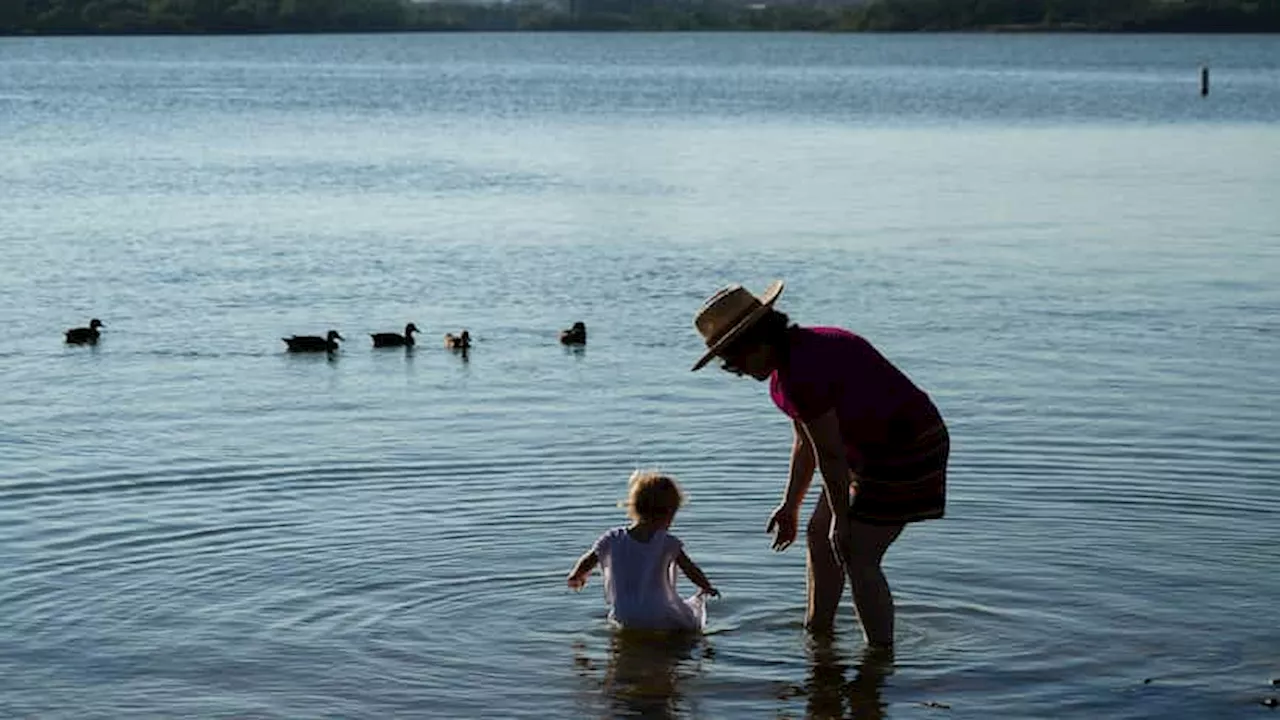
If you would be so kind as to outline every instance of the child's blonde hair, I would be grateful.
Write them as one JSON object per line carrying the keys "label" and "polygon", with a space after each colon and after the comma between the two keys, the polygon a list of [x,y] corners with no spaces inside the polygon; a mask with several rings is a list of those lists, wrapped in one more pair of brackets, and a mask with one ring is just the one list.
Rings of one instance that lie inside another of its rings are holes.
{"label": "child's blonde hair", "polygon": [[636,521],[653,521],[673,514],[684,504],[685,496],[673,477],[650,470],[636,470],[629,478],[629,493],[625,505],[629,516]]}

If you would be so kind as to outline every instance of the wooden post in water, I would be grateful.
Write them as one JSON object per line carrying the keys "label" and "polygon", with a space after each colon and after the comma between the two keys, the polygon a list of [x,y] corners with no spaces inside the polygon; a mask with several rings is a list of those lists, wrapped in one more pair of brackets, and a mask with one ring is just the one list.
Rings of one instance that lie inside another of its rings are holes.
{"label": "wooden post in water", "polygon": [[1208,96],[1210,88],[1209,71],[1209,67],[1205,65],[1201,67],[1200,74],[1200,93],[1202,97]]}

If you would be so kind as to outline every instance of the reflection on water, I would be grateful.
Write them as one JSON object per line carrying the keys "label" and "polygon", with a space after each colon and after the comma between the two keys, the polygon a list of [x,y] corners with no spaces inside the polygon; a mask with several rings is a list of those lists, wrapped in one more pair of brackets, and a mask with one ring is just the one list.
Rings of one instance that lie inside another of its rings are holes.
{"label": "reflection on water", "polygon": [[[603,667],[589,656],[586,644],[575,644],[574,654],[579,676],[591,682],[593,692],[600,692],[605,717],[682,718],[700,716],[697,697],[705,692],[692,687],[704,678],[715,658],[715,649],[707,637],[688,634],[617,632],[612,635]],[[887,704],[883,698],[883,688],[894,667],[893,651],[862,649],[854,656],[828,638],[810,638],[807,642],[808,670],[805,682],[781,693],[779,699],[805,697],[804,717],[810,720],[881,720],[886,717]],[[778,717],[793,717],[785,712]]]}
{"label": "reflection on water", "polygon": [[616,717],[636,716],[648,718],[677,718],[688,712],[683,685],[704,672],[704,663],[714,660],[714,649],[704,636],[686,633],[667,633],[618,631],[612,635],[602,679],[598,677],[593,663],[582,654],[582,648],[576,648],[576,663],[586,676],[598,681],[609,715]]}
{"label": "reflection on water", "polygon": [[852,718],[858,720],[878,720],[885,717],[886,705],[882,699],[882,690],[886,678],[893,673],[893,656],[891,651],[868,649],[863,650],[855,665],[850,667],[845,653],[829,638],[812,638],[809,644],[809,673],[807,683],[802,692],[807,696],[806,717],[816,720],[835,718]]}

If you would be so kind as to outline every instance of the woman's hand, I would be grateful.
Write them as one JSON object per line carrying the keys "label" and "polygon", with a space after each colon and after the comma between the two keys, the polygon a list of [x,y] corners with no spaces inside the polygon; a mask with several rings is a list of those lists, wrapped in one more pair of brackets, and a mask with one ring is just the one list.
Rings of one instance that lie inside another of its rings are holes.
{"label": "woman's hand", "polygon": [[587,584],[588,574],[570,574],[566,580],[568,587],[576,591],[579,591]]}
{"label": "woman's hand", "polygon": [[768,522],[766,529],[766,533],[772,533],[777,529],[772,545],[773,550],[780,552],[786,549],[796,540],[798,529],[798,507],[791,506],[784,502],[775,509]]}

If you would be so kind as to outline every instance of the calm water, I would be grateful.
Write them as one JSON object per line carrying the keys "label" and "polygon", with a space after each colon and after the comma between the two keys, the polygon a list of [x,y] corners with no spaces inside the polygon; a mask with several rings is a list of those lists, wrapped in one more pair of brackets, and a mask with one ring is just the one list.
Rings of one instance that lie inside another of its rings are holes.
{"label": "calm water", "polygon": [[[0,717],[509,717],[1262,717],[1280,667],[1280,418],[1280,37],[427,36],[0,40],[0,408]],[[770,553],[763,525],[785,482],[790,427],[760,385],[718,372],[688,373],[700,345],[689,323],[702,298],[729,280],[760,288],[776,276],[789,281],[781,306],[802,323],[845,325],[868,336],[933,395],[952,425],[954,456],[948,519],[910,527],[886,560],[899,605],[899,650],[892,666],[865,664],[850,608],[834,644],[810,644],[801,628],[804,552]],[[674,528],[725,595],[710,607],[712,631],[696,643],[658,645],[624,642],[606,629],[598,579],[580,596],[563,588],[563,573],[600,532],[623,520],[614,503],[638,465],[676,473],[692,496]],[[285,356],[279,336],[335,328],[349,339],[337,359]],[[426,331],[415,353],[372,351],[366,334],[413,321]],[[108,327],[98,348],[65,348],[60,331],[97,315]],[[467,327],[477,340],[467,362],[439,348],[439,335]],[[591,329],[584,353],[560,348],[555,332],[580,319]],[[1198,66],[1213,65],[1214,94],[1198,97]]]}

